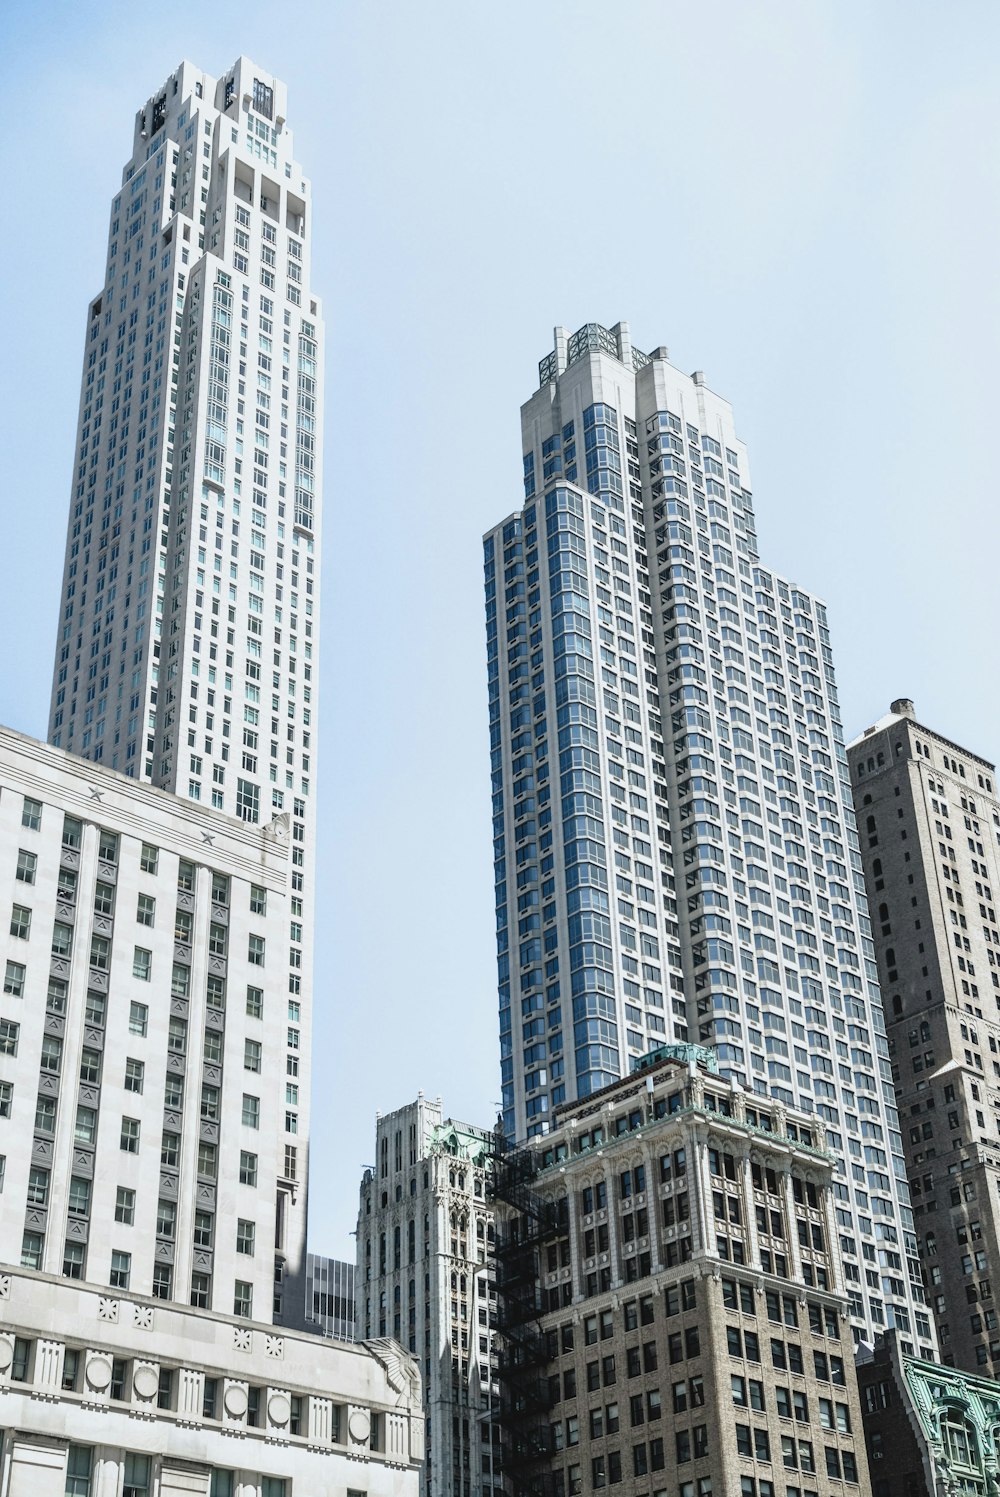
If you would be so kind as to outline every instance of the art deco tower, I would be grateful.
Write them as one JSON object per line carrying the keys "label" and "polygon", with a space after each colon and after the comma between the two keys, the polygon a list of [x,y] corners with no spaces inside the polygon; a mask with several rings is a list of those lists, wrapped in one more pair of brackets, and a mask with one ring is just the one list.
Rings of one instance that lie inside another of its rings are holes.
{"label": "art deco tower", "polygon": [[839,1166],[833,1189],[855,1331],[860,1339],[895,1324],[910,1347],[934,1350],[915,1244],[824,606],[760,565],[746,451],[727,402],[670,364],[665,348],[647,355],[632,347],[627,327],[590,324],[571,337],[560,328],[522,415],[525,503],[485,537],[485,558],[504,1127],[518,1141],[546,1132],[554,1106],[589,1095],[627,1073],[642,1054],[675,1040],[713,1046],[721,1070],[766,1101],[761,1128],[785,1105],[814,1113]]}
{"label": "art deco tower", "polygon": [[300,1272],[304,1253],[314,839],[315,679],[318,651],[322,324],[319,304],[310,290],[311,191],[293,154],[284,85],[243,57],[218,81],[185,62],[136,115],[132,150],[111,208],[106,273],[88,312],[77,445],[49,726],[50,743],[253,824],[287,816],[291,839],[290,914],[286,936],[287,1046],[277,1062],[283,1068],[284,1140],[278,1206],[279,1271]]}

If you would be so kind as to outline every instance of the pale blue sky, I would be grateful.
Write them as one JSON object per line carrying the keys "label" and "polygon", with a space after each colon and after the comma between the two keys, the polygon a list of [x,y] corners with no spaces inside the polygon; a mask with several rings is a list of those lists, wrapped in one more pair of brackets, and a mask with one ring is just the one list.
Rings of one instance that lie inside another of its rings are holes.
{"label": "pale blue sky", "polygon": [[0,413],[5,575],[0,597],[0,721],[44,735],[86,306],[101,286],[108,215],[138,107],[184,56],[217,76],[243,51],[288,82],[290,126],[314,192],[314,289],[324,297],[328,332],[318,967],[312,1247],[351,1256],[359,1170],[372,1154],[374,1116],[427,1090],[456,1115],[489,1125],[498,1093],[480,533],[520,504],[519,404],[531,393],[555,323],[629,320],[637,347],[660,345],[731,401],[749,450],[763,561],[829,602],[846,732],[853,736],[905,693],[926,722],[989,757],[1000,751],[996,678],[998,535],[992,453],[1000,395],[1000,7],[995,3],[616,0],[384,3],[14,4],[0,18],[4,111]]}

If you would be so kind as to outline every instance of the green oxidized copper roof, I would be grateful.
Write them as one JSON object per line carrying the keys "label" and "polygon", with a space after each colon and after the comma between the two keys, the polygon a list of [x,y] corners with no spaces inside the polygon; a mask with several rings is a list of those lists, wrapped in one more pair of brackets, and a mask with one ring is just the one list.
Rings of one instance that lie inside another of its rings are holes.
{"label": "green oxidized copper roof", "polygon": [[[903,1355],[901,1359],[904,1380],[922,1432],[933,1452],[936,1466],[954,1480],[954,1491],[999,1492],[997,1440],[1000,1433],[1000,1383],[957,1369]],[[973,1462],[954,1470],[951,1454],[942,1436],[941,1421],[944,1414],[959,1415],[973,1427],[979,1443]],[[973,1478],[969,1485],[965,1474],[972,1469],[981,1473],[982,1481]]]}
{"label": "green oxidized copper roof", "polygon": [[436,1149],[475,1164],[482,1164],[491,1151],[492,1135],[486,1131],[467,1124],[448,1119],[432,1130],[430,1142],[432,1150]]}
{"label": "green oxidized copper roof", "polygon": [[648,1052],[637,1060],[633,1069],[640,1071],[656,1065],[666,1059],[678,1060],[685,1064],[693,1062],[704,1067],[713,1074],[719,1074],[719,1066],[715,1051],[709,1047],[686,1043],[664,1045]]}

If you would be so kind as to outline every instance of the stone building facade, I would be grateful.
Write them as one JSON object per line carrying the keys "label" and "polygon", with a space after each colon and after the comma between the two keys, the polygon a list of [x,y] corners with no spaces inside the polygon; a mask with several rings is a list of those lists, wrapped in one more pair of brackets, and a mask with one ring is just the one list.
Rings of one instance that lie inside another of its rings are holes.
{"label": "stone building facade", "polygon": [[[918,721],[911,701],[894,701],[889,713],[850,745],[849,758],[895,1084],[926,1293],[936,1321],[942,1361],[972,1371],[1000,1373],[1000,1330],[994,1290],[1000,1283],[1000,878],[1000,808],[993,765]],[[903,1271],[897,1253],[880,1253],[879,1271],[895,1276]]]}
{"label": "stone building facade", "polygon": [[625,1497],[667,1493],[691,1497],[786,1497],[786,1492],[869,1493],[832,1191],[833,1161],[816,1143],[815,1123],[800,1113],[755,1097],[719,1075],[711,1052],[690,1046],[667,1047],[632,1075],[556,1113],[552,1131],[538,1145],[501,1154],[496,1171],[498,1284],[502,1341],[501,1400],[505,1468],[514,1497],[570,1497],[618,1486]]}
{"label": "stone building facade", "polygon": [[412,1353],[422,1371],[426,1413],[426,1463],[422,1477],[423,1497],[487,1497],[502,1490],[494,1421],[497,1370],[495,1338],[496,1294],[492,1265],[493,1207],[488,1192],[494,1140],[489,1131],[444,1117],[440,1099],[433,1101],[420,1094],[416,1101],[376,1120],[376,1163],[361,1182],[357,1236],[356,1327],[359,1338],[392,1336]]}

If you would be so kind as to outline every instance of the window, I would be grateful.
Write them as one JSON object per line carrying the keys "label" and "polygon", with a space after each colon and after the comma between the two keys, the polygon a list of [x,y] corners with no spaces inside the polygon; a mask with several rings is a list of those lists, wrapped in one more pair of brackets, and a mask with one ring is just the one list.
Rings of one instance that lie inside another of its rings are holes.
{"label": "window", "polygon": [[79,850],[82,840],[82,821],[65,815],[62,836],[62,844],[64,848]]}
{"label": "window", "polygon": [[119,840],[117,835],[103,828],[99,832],[99,844],[98,855],[100,860],[109,863],[116,863],[118,859],[118,852]]}
{"label": "window", "polygon": [[129,1289],[131,1262],[131,1253],[113,1249],[111,1257],[110,1286],[126,1290]]}
{"label": "window", "polygon": [[234,1291],[234,1315],[243,1318],[252,1318],[252,1284],[246,1281],[236,1280]]}
{"label": "window", "polygon": [[262,989],[254,986],[247,986],[246,1012],[248,1016],[256,1019],[262,1018],[263,996]]}
{"label": "window", "polygon": [[122,1490],[122,1497],[149,1497],[151,1489],[151,1462],[149,1456],[130,1453],[125,1454],[124,1484]]}
{"label": "window", "polygon": [[220,1087],[205,1082],[202,1087],[200,1113],[203,1120],[213,1122],[219,1120],[220,1112]]}
{"label": "window", "polygon": [[117,1187],[115,1214],[115,1221],[127,1225],[134,1225],[135,1194],[134,1189],[123,1187]]}
{"label": "window", "polygon": [[0,1118],[9,1118],[11,1115],[13,1084],[9,1082],[0,1082]]}
{"label": "window", "polygon": [[133,965],[133,976],[143,981],[149,981],[151,974],[151,965],[152,955],[151,951],[137,946],[134,950]]}
{"label": "window", "polygon": [[[92,967],[99,971],[108,971],[110,964],[110,953],[111,947],[109,938],[94,934],[91,939],[90,963]],[[54,954],[56,949],[56,935],[60,928],[58,924],[54,929],[53,942],[53,948]],[[62,928],[66,930],[71,930],[70,926]]]}
{"label": "window", "polygon": [[66,1013],[66,998],[68,986],[65,980],[50,976],[48,984],[46,1005],[49,1012],[57,1014]]}
{"label": "window", "polygon": [[56,1099],[52,1097],[39,1096],[36,1102],[36,1109],[34,1125],[34,1132],[45,1135],[52,1135],[55,1131],[56,1114],[57,1106]]}
{"label": "window", "polygon": [[197,1171],[199,1176],[210,1179],[215,1179],[217,1174],[217,1150],[216,1145],[202,1141],[199,1145]]}
{"label": "window", "polygon": [[42,1207],[47,1206],[49,1187],[49,1170],[39,1167],[31,1167],[29,1174],[27,1197],[27,1204]]}
{"label": "window", "polygon": [[[90,1497],[91,1489],[92,1452],[91,1448],[75,1445],[69,1445],[66,1472],[65,1497]],[[71,1355],[67,1351],[66,1358]]]}
{"label": "window", "polygon": [[204,1249],[211,1249],[213,1245],[214,1225],[214,1219],[212,1213],[205,1211],[196,1211],[195,1216],[193,1236],[194,1247]]}
{"label": "window", "polygon": [[131,1034],[143,1037],[147,1034],[148,1014],[148,1005],[133,1001],[130,1005],[129,1030]]}
{"label": "window", "polygon": [[62,1271],[63,1276],[72,1279],[81,1279],[84,1274],[86,1250],[84,1243],[67,1241],[64,1245],[64,1255]]}
{"label": "window", "polygon": [[178,866],[178,880],[177,887],[180,892],[193,892],[195,885],[195,877],[196,871],[194,863],[181,859]]}
{"label": "window", "polygon": [[80,1076],[81,1083],[85,1085],[96,1085],[100,1083],[101,1063],[101,1051],[88,1047],[84,1047],[81,1053]]}
{"label": "window", "polygon": [[40,1270],[42,1265],[43,1237],[39,1232],[25,1231],[22,1239],[21,1266],[30,1269]]}
{"label": "window", "polygon": [[14,937],[27,940],[30,936],[31,910],[16,903],[13,907],[10,925],[10,934]]}
{"label": "window", "polygon": [[225,1009],[226,993],[226,982],[224,977],[218,974],[208,974],[206,981],[206,996],[208,1005],[221,1010]]}
{"label": "window", "polygon": [[87,993],[85,1013],[86,1022],[96,1026],[103,1027],[105,1021],[106,1007],[106,999],[104,994],[91,988]]}
{"label": "window", "polygon": [[254,1187],[257,1185],[257,1154],[247,1151],[241,1151],[239,1178],[241,1184]]}
{"label": "window", "polygon": [[4,994],[18,998],[23,998],[26,973],[26,969],[24,965],[8,959],[6,964],[3,989]]}
{"label": "window", "polygon": [[[210,1276],[203,1272],[192,1272],[190,1304],[195,1308],[208,1309],[210,1305]],[[206,1414],[205,1417],[214,1417]]]}
{"label": "window", "polygon": [[212,899],[214,903],[224,906],[229,905],[229,898],[230,882],[228,877],[218,872],[212,872]]}
{"label": "window", "polygon": [[142,1095],[144,1082],[144,1063],[140,1060],[127,1057],[126,1062],[124,1087],[126,1091]]}
{"label": "window", "polygon": [[125,1360],[116,1358],[112,1361],[112,1374],[109,1395],[112,1400],[120,1401],[125,1399],[128,1377],[129,1365]]}
{"label": "window", "polygon": [[259,1128],[259,1098],[248,1094],[243,1094],[242,1109],[242,1121],[244,1125],[255,1129]]}
{"label": "window", "polygon": [[172,1269],[170,1265],[164,1264],[155,1264],[153,1272],[152,1293],[154,1297],[169,1299],[172,1291]]}
{"label": "window", "polygon": [[[213,1419],[217,1418],[218,1398],[218,1379],[206,1377],[203,1388],[203,1403],[202,1418],[207,1419]],[[216,1475],[221,1475],[229,1478],[229,1487],[226,1497],[232,1497],[232,1473],[214,1471],[210,1493],[210,1497],[218,1497],[219,1489],[214,1479]]]}
{"label": "window", "polygon": [[245,1039],[244,1069],[251,1072],[259,1073],[261,1069],[261,1056],[262,1050],[261,1043],[255,1040]]}
{"label": "window", "polygon": [[111,917],[114,912],[114,885],[99,880],[95,886],[94,911],[97,916]]}
{"label": "window", "polygon": [[156,902],[153,896],[139,893],[137,903],[137,922],[142,926],[153,927],[155,919],[155,906]]}
{"label": "window", "polygon": [[37,854],[23,849],[18,850],[15,876],[17,880],[29,885],[34,885],[36,877],[37,861]]}
{"label": "window", "polygon": [[18,1047],[19,1023],[3,1018],[0,1022],[0,1055],[16,1056]]}
{"label": "window", "polygon": [[158,849],[151,844],[143,843],[141,848],[140,861],[140,871],[154,875],[158,873]]}
{"label": "window", "polygon": [[140,1120],[123,1116],[121,1123],[120,1140],[120,1147],[122,1151],[135,1154],[139,1153],[140,1129]]}
{"label": "window", "polygon": [[21,823],[22,827],[32,830],[39,830],[41,823],[42,802],[26,797],[23,802]]}
{"label": "window", "polygon": [[91,1183],[87,1178],[73,1176],[70,1180],[68,1198],[68,1215],[85,1218],[89,1216],[91,1200]]}
{"label": "window", "polygon": [[68,1391],[78,1391],[80,1374],[82,1367],[82,1356],[79,1350],[67,1347],[65,1350],[61,1380],[61,1388]]}
{"label": "window", "polygon": [[177,1167],[179,1163],[180,1141],[180,1135],[176,1132],[164,1130],[161,1139],[161,1165],[168,1167]]}
{"label": "window", "polygon": [[92,1144],[96,1141],[97,1121],[97,1110],[80,1104],[77,1109],[75,1127],[75,1138],[78,1143]]}
{"label": "window", "polygon": [[236,1238],[236,1251],[241,1254],[253,1256],[255,1248],[255,1224],[251,1221],[240,1218],[238,1222]]}
{"label": "window", "polygon": [[[248,960],[251,965],[263,966],[265,959],[265,937],[251,934],[248,943]],[[30,925],[30,912],[26,912],[28,916]]]}
{"label": "window", "polygon": [[[63,922],[54,922],[51,949],[53,956],[59,958],[69,958],[72,948],[73,927]],[[92,941],[96,941],[100,938],[94,937]],[[108,947],[109,942],[103,944]]]}
{"label": "window", "polygon": [[250,890],[250,913],[262,915],[266,915],[267,896],[267,892],[265,888],[261,886],[251,885]]}

